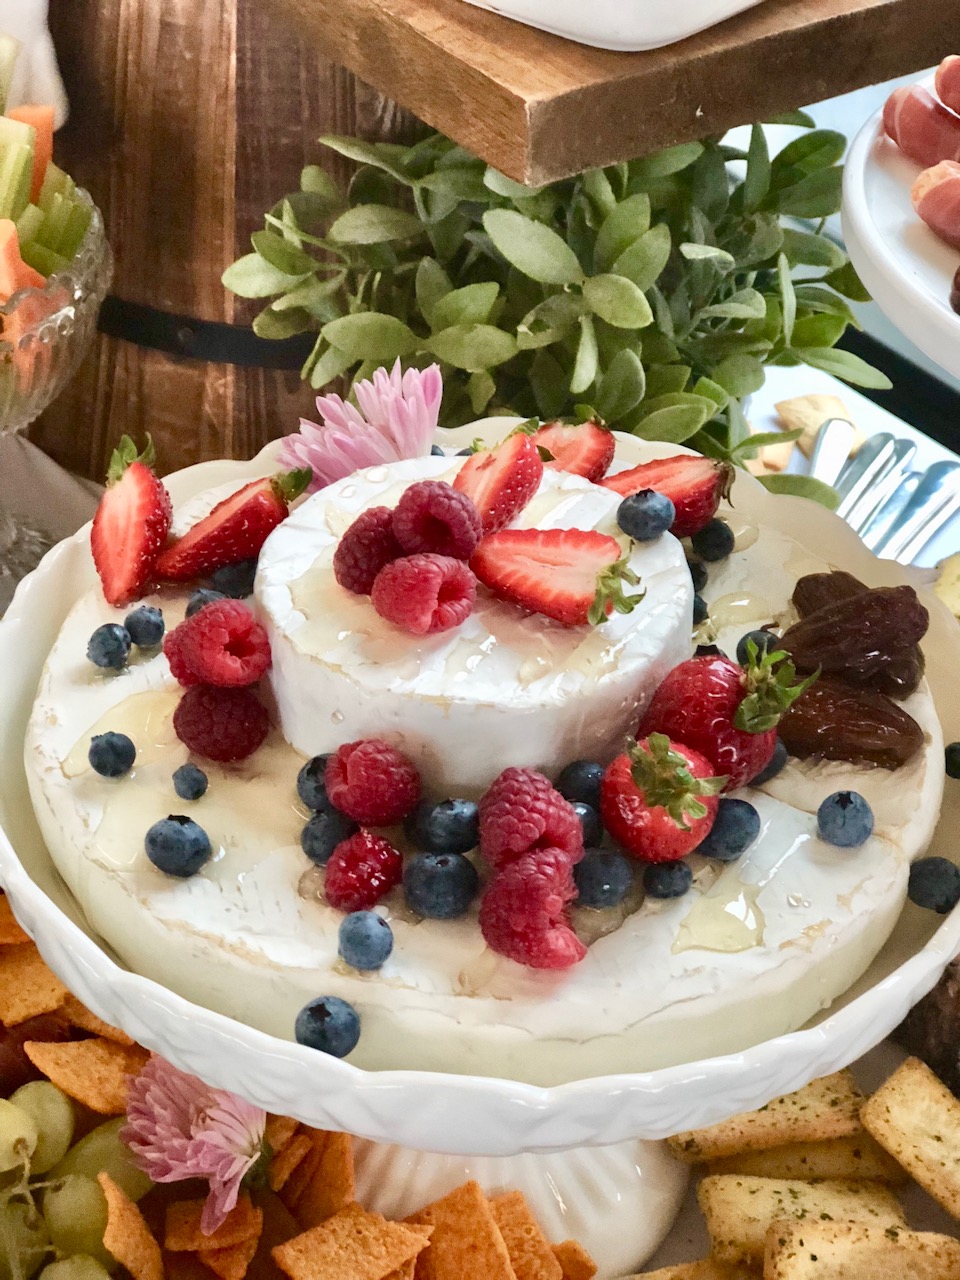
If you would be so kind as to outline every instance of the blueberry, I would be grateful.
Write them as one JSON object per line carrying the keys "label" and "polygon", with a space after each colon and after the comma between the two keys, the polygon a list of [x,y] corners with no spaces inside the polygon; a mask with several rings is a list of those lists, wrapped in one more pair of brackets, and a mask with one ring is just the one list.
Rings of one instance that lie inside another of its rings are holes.
{"label": "blueberry", "polygon": [[716,562],[727,558],[734,550],[735,535],[726,522],[715,517],[701,530],[692,537],[691,542],[693,549],[702,560],[709,562]]}
{"label": "blueberry", "polygon": [[207,605],[225,597],[223,592],[218,591],[208,588],[199,588],[190,596],[185,613],[185,617],[190,617]]}
{"label": "blueberry", "polygon": [[410,840],[416,845],[418,850],[433,853],[465,853],[476,847],[479,841],[479,821],[477,804],[464,799],[449,799],[437,804],[426,801],[421,802],[406,820],[405,829]]}
{"label": "blueberry", "polygon": [[621,853],[589,850],[573,870],[574,878],[578,891],[578,905],[599,909],[616,906],[623,900],[632,885],[633,869],[629,860]]}
{"label": "blueberry", "polygon": [[601,784],[604,773],[604,766],[596,762],[585,760],[575,760],[563,768],[556,781],[556,790],[570,802],[581,801],[599,811]]}
{"label": "blueberry", "polygon": [[301,847],[309,859],[316,864],[322,866],[326,864],[337,845],[355,834],[359,829],[358,824],[337,810],[331,808],[315,812],[302,830],[300,839]]}
{"label": "blueberry", "polygon": [[471,456],[475,453],[474,447],[471,446],[458,450],[454,456]]}
{"label": "blueberry", "polygon": [[317,997],[301,1009],[295,1021],[295,1037],[298,1043],[342,1059],[354,1049],[360,1038],[360,1017],[351,1004],[335,996]]}
{"label": "blueberry", "polygon": [[466,912],[478,890],[479,879],[477,871],[472,862],[462,854],[444,853],[424,853],[406,860],[403,873],[403,885],[408,906],[422,916],[434,919],[452,919],[461,916]]}
{"label": "blueberry", "polygon": [[679,897],[687,893],[692,883],[692,870],[684,860],[671,862],[648,864],[643,871],[643,888],[649,897],[664,899]]}
{"label": "blueberry", "polygon": [[652,489],[645,489],[625,498],[618,507],[616,517],[620,529],[632,539],[642,542],[654,541],[667,532],[673,523],[676,514],[674,505],[670,498]]}
{"label": "blueberry", "polygon": [[328,798],[325,783],[325,770],[330,754],[322,754],[312,758],[303,765],[298,774],[296,786],[299,798],[309,810],[328,810],[332,807]]}
{"label": "blueberry", "polygon": [[921,859],[911,866],[908,883],[908,898],[917,905],[932,910],[940,914],[948,914],[960,901],[960,868],[943,857],[934,856]]}
{"label": "blueberry", "polygon": [[945,768],[947,776],[956,779],[960,779],[960,742],[955,742],[946,745],[945,750]]}
{"label": "blueberry", "polygon": [[695,559],[688,559],[687,564],[693,584],[695,592],[701,593],[706,586],[708,581],[708,571],[702,561]]}
{"label": "blueberry", "polygon": [[696,645],[694,657],[726,657],[724,653],[716,644],[708,644],[706,645]]}
{"label": "blueberry", "polygon": [[135,761],[136,749],[131,739],[123,733],[108,732],[92,738],[88,754],[88,758],[92,768],[101,776],[114,778],[121,777],[129,771]]}
{"label": "blueberry", "polygon": [[788,752],[783,742],[778,738],[776,742],[773,755],[767,765],[750,781],[750,785],[760,785],[770,780],[782,771],[788,761]]}
{"label": "blueberry", "polygon": [[257,567],[257,558],[251,558],[218,568],[210,577],[210,584],[213,589],[224,596],[236,599],[243,599],[252,595]]}
{"label": "blueberry", "polygon": [[186,763],[173,772],[173,783],[176,794],[182,799],[191,801],[201,798],[206,792],[208,785],[207,775],[196,765],[192,763]]}
{"label": "blueberry", "polygon": [[433,444],[431,448],[431,456],[446,456],[444,452],[443,448],[436,444]]}
{"label": "blueberry", "polygon": [[355,969],[367,971],[379,969],[392,952],[394,940],[392,931],[387,921],[373,911],[355,911],[346,916],[340,924],[338,952],[341,958]]}
{"label": "blueberry", "polygon": [[747,801],[734,798],[721,798],[713,825],[709,833],[697,848],[696,852],[723,862],[735,862],[756,839],[760,830],[760,817],[755,807]]}
{"label": "blueberry", "polygon": [[873,834],[874,817],[868,802],[858,793],[851,791],[837,791],[821,803],[817,812],[818,831],[823,840],[838,847],[849,848],[861,845]]}
{"label": "blueberry", "polygon": [[131,636],[125,627],[118,624],[108,623],[99,627],[92,633],[87,646],[87,658],[97,666],[104,669],[121,669],[126,665],[131,646]]}
{"label": "blueberry", "polygon": [[747,645],[751,640],[756,647],[759,656],[777,648],[780,642],[779,637],[773,632],[762,630],[754,630],[745,634],[738,643],[736,651],[737,662],[741,665],[746,666],[748,659]]}
{"label": "blueberry", "polygon": [[579,819],[583,833],[583,841],[586,848],[596,847],[600,842],[603,830],[600,818],[596,808],[582,801],[573,801],[572,806]]}
{"label": "blueberry", "polygon": [[148,606],[140,606],[126,616],[124,624],[132,642],[140,648],[156,648],[161,644],[165,630],[163,615],[159,608]]}
{"label": "blueberry", "polygon": [[211,856],[212,850],[208,835],[195,821],[183,815],[172,815],[151,825],[145,837],[145,848],[148,858],[158,869],[171,876],[186,878],[198,872]]}
{"label": "blueberry", "polygon": [[699,594],[695,594],[693,600],[693,621],[694,625],[698,625],[705,621],[709,614],[709,609],[705,600]]}

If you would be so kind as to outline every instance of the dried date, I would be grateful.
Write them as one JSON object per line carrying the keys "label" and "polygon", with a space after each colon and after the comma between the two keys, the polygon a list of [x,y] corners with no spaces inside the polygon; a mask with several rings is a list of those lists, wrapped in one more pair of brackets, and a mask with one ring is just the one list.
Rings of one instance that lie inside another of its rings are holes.
{"label": "dried date", "polygon": [[801,619],[819,610],[867,591],[868,587],[853,575],[845,571],[836,571],[805,575],[797,581],[791,601]]}
{"label": "dried date", "polygon": [[798,758],[819,758],[846,761],[855,764],[873,764],[889,769],[898,768],[912,758],[924,743],[923,729],[911,716],[884,694],[870,688],[856,688],[835,677],[822,676],[781,717],[779,733],[789,753]]}
{"label": "dried date", "polygon": [[826,673],[841,674],[854,670],[860,679],[868,680],[893,657],[902,655],[918,643],[927,630],[930,617],[911,586],[899,586],[868,590],[817,610],[786,630],[780,645],[790,653],[797,668],[803,671],[821,670]]}

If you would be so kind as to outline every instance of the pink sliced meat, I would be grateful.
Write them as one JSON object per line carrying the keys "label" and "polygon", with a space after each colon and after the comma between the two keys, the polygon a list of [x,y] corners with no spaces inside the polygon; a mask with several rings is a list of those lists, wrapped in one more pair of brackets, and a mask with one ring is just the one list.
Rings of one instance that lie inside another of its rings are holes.
{"label": "pink sliced meat", "polygon": [[943,104],[952,110],[960,113],[960,55],[948,55],[941,63],[936,73],[935,86],[937,94]]}
{"label": "pink sliced meat", "polygon": [[917,179],[912,188],[911,196],[916,212],[937,236],[953,247],[960,248],[960,163],[947,160],[925,170]]}
{"label": "pink sliced meat", "polygon": [[884,130],[906,155],[926,168],[933,166],[944,160],[960,161],[960,116],[949,110],[923,87],[915,85],[897,89],[889,97],[884,107],[883,120]]}

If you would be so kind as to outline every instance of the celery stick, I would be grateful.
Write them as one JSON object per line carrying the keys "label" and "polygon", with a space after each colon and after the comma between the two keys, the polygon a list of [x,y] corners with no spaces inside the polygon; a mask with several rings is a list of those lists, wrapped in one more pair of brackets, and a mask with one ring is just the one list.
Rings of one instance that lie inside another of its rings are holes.
{"label": "celery stick", "polygon": [[20,42],[14,37],[8,34],[0,34],[0,113],[6,110],[6,104],[12,79],[15,64],[21,47]]}
{"label": "celery stick", "polygon": [[51,161],[47,167],[38,201],[39,206],[46,212],[54,194],[62,194],[72,195],[74,184],[68,175]]}
{"label": "celery stick", "polygon": [[11,145],[24,145],[29,146],[32,152],[35,146],[36,132],[32,126],[5,116],[0,116],[0,147],[5,147]]}
{"label": "celery stick", "polygon": [[18,240],[21,246],[33,241],[44,219],[44,212],[37,206],[29,203],[17,219]]}
{"label": "celery stick", "polygon": [[63,270],[70,265],[70,260],[35,240],[21,246],[21,256],[25,262],[46,277]]}
{"label": "celery stick", "polygon": [[0,151],[0,217],[16,220],[23,211],[29,201],[30,180],[32,175],[33,149],[23,146],[11,145]]}
{"label": "celery stick", "polygon": [[69,200],[56,193],[45,216],[43,224],[37,238],[40,243],[57,252],[59,243],[67,224],[72,206]]}
{"label": "celery stick", "polygon": [[83,241],[90,223],[92,215],[91,209],[86,203],[71,203],[66,224],[55,250],[71,261],[76,255]]}

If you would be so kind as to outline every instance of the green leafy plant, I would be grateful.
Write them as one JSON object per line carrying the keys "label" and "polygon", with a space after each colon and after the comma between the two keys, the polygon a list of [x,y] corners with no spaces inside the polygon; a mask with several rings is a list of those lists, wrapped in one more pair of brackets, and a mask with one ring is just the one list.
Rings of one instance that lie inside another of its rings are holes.
{"label": "green leafy plant", "polygon": [[[822,231],[823,221],[840,205],[843,135],[813,128],[810,119],[795,112],[789,119],[810,129],[771,158],[762,127],[754,127],[746,154],[715,140],[686,144],[534,190],[520,186],[437,133],[409,147],[330,136],[320,141],[360,165],[345,193],[316,165],[302,170],[301,189],[278,202],[253,238],[253,251],[226,269],[224,285],[246,298],[273,298],[253,322],[258,335],[276,338],[317,330],[319,334],[302,374],[318,390],[339,377],[350,383],[399,358],[407,366],[439,361],[445,380],[441,424],[455,426],[486,412],[545,418],[572,415],[588,403],[610,424],[646,438],[688,444],[710,455],[741,462],[770,438],[750,435],[739,401],[762,385],[765,364],[808,364],[865,387],[889,386],[883,375],[835,344],[855,318],[847,300],[867,296],[843,252]],[[744,161],[740,178],[731,176],[731,161]],[[788,217],[813,225],[784,225]]]}

